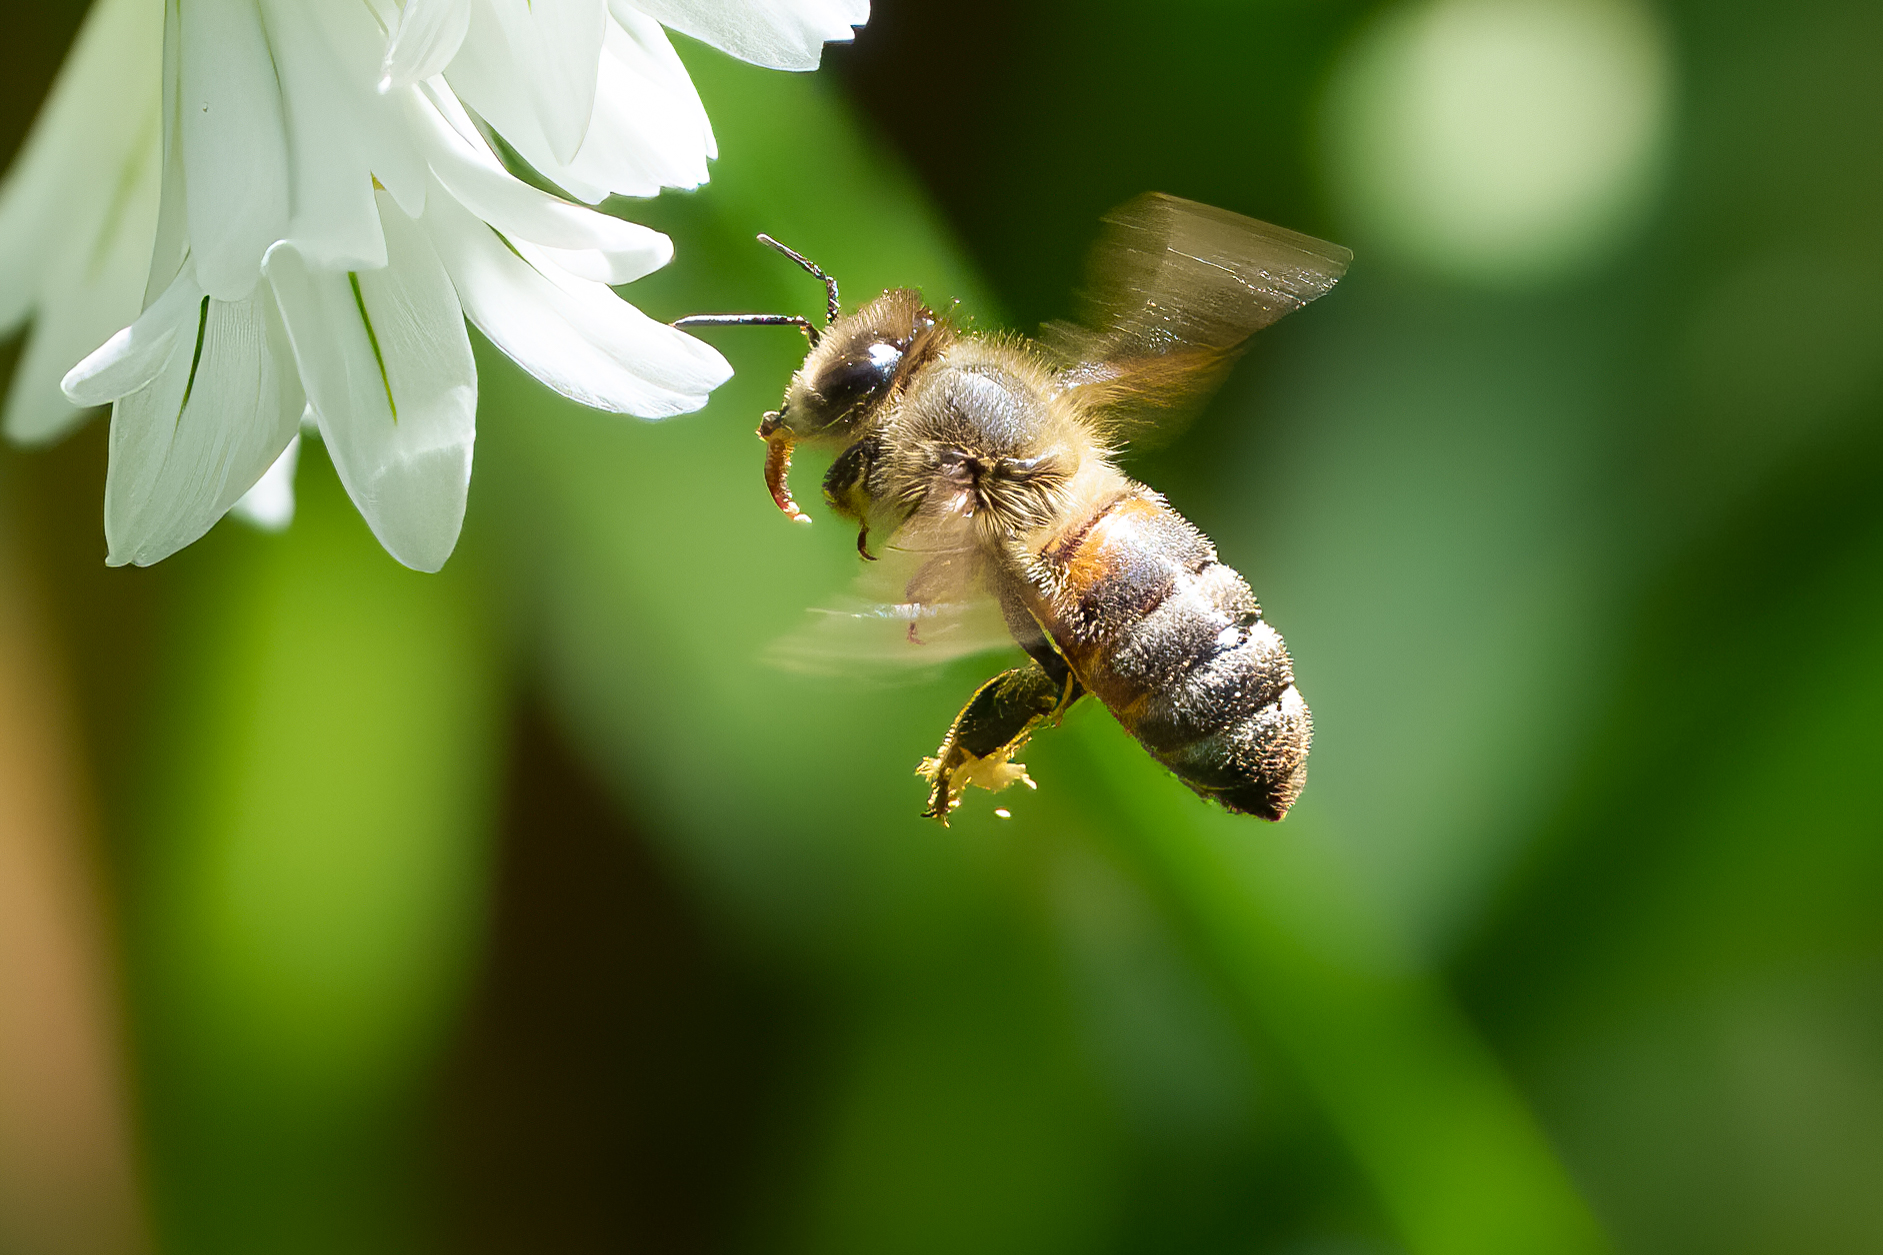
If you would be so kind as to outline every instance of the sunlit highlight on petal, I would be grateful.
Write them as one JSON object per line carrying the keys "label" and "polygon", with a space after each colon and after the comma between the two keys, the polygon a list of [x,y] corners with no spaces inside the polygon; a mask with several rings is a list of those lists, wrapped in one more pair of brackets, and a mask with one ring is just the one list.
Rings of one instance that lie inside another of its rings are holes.
{"label": "sunlit highlight on petal", "polygon": [[[235,505],[258,526],[283,526],[292,515],[293,439],[304,410],[319,429],[345,488],[387,550],[410,567],[436,571],[457,543],[469,481],[477,389],[466,318],[533,375],[564,395],[596,408],[653,419],[698,410],[731,370],[713,347],[645,316],[611,290],[665,266],[675,250],[664,234],[589,208],[612,194],[642,195],[703,184],[717,149],[708,117],[662,22],[762,66],[810,69],[828,40],[848,39],[869,14],[867,0],[364,0],[98,0],[51,101],[0,192],[0,333],[37,313],[9,392],[5,427],[16,441],[52,439],[97,405],[114,406],[105,504],[110,563],[151,563],[192,541]],[[498,152],[515,152],[553,186],[547,191],[508,170]]]}

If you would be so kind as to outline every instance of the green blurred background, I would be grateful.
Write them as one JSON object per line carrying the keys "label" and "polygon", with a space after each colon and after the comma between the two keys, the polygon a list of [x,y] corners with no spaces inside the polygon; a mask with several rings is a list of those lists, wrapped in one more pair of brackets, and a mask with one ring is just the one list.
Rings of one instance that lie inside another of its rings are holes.
{"label": "green blurred background", "polygon": [[[1208,201],[1351,245],[1357,262],[1332,296],[1266,333],[1196,427],[1130,465],[1214,537],[1287,636],[1318,730],[1308,793],[1280,827],[1206,809],[1091,708],[1029,747],[1037,794],[970,798],[949,830],[922,821],[914,765],[994,659],[967,660],[901,686],[776,672],[759,655],[855,573],[849,535],[787,526],[760,487],[755,418],[775,402],[800,347],[784,332],[714,333],[739,372],[703,413],[653,427],[556,399],[480,343],[480,440],[465,537],[443,576],[411,574],[381,552],[312,445],[291,530],[268,537],[229,523],[151,571],[103,567],[103,422],[51,450],[0,452],[0,1250],[8,1252],[1283,1252],[1288,1254],[1883,1251],[1883,142],[1883,9],[1872,1],[1168,0],[1164,4],[878,0],[874,22],[816,76],[772,75],[684,45],[723,148],[708,188],[617,208],[674,234],[679,259],[626,294],[658,317],[732,308],[816,309],[817,288],[750,240],[764,229],[825,264],[852,298],[910,283],[987,329],[1060,316],[1100,212],[1147,188]],[[0,144],[17,145],[83,12],[75,0],[15,6],[0,57]]]}

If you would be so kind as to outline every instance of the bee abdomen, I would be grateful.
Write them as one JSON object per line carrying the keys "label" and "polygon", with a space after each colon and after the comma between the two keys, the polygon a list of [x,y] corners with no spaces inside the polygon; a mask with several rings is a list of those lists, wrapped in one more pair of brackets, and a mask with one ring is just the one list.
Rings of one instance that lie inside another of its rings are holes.
{"label": "bee abdomen", "polygon": [[1160,501],[1139,496],[1106,511],[1063,552],[1061,594],[1057,599],[1069,654],[1084,683],[1154,755],[1195,791],[1236,811],[1278,820],[1293,803],[1305,781],[1311,726],[1309,711],[1294,684],[1291,661],[1279,634],[1265,622],[1249,586],[1237,572],[1217,561],[1208,540]]}

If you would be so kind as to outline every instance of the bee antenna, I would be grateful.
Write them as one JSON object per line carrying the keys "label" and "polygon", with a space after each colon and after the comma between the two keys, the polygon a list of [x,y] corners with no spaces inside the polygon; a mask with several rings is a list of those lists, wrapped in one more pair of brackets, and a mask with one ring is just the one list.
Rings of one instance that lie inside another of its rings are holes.
{"label": "bee antenna", "polygon": [[820,330],[807,319],[796,315],[770,314],[701,314],[683,317],[669,324],[676,328],[703,326],[795,326],[803,332],[813,349],[817,346],[821,337]]}
{"label": "bee antenna", "polygon": [[758,241],[784,255],[812,275],[823,282],[827,291],[827,325],[838,320],[840,313],[838,285],[836,280],[815,263],[767,234],[761,233],[757,237]]}

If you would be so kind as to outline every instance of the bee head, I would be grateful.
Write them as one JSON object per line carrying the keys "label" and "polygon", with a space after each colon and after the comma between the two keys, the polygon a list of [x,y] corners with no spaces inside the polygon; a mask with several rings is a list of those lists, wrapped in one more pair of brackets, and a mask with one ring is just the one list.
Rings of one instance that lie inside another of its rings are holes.
{"label": "bee head", "polygon": [[844,440],[856,432],[894,390],[898,381],[922,354],[919,341],[938,324],[935,316],[910,289],[891,289],[849,316],[841,316],[837,282],[815,263],[762,233],[757,239],[790,259],[826,285],[827,321],[821,330],[801,316],[778,314],[693,315],[676,321],[673,326],[782,325],[799,327],[812,346],[801,368],[794,373],[779,410],[765,414],[757,433],[767,441],[766,481],[775,501],[790,518],[808,521],[791,498],[785,479],[794,442]]}
{"label": "bee head", "polygon": [[790,382],[779,411],[767,417],[759,433],[765,437],[782,430],[796,440],[843,439],[863,425],[892,392],[914,359],[917,340],[937,322],[913,290],[890,290],[852,314],[834,321],[823,332]]}

